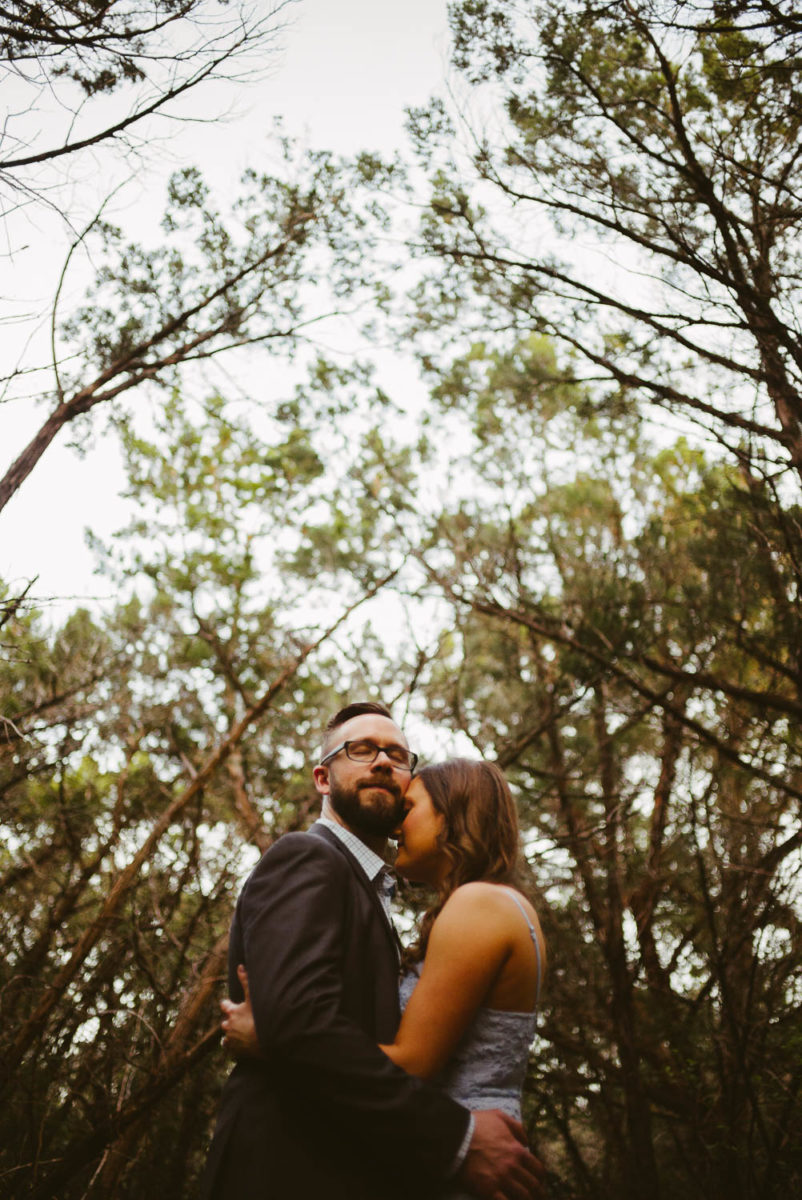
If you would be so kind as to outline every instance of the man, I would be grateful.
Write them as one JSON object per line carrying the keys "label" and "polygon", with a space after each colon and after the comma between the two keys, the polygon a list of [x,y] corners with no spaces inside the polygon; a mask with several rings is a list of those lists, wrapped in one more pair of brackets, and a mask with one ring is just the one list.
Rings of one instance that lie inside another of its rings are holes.
{"label": "man", "polygon": [[262,858],[242,890],[233,921],[229,953],[230,994],[239,1001],[244,996],[235,970],[241,962],[247,967],[255,1024],[264,1059],[239,1060],[226,1084],[202,1193],[213,1200],[378,1200],[433,1196],[450,1186],[464,1187],[489,1200],[525,1200],[540,1195],[540,1165],[518,1140],[523,1131],[500,1112],[471,1113],[432,1086],[397,1069],[377,1046],[393,1040],[398,1023],[398,943],[389,918],[386,869],[381,858],[387,836],[403,818],[403,796],[417,760],[385,706],[367,702],[348,705],[329,722],[314,782],[324,801],[321,819],[305,834],[285,834]]}

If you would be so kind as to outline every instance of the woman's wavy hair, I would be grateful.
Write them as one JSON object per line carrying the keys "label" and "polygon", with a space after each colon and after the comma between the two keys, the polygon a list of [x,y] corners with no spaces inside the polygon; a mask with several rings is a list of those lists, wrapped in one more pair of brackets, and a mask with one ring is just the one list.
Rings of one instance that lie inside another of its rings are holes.
{"label": "woman's wavy hair", "polygon": [[439,889],[436,901],[425,912],[420,923],[418,940],[410,949],[406,957],[409,962],[419,961],[424,957],[433,924],[452,892],[462,884],[479,880],[514,885],[518,883],[519,833],[516,807],[507,782],[501,770],[491,762],[459,758],[424,767],[416,776],[424,785],[431,798],[434,809],[445,818],[439,844],[450,866]]}

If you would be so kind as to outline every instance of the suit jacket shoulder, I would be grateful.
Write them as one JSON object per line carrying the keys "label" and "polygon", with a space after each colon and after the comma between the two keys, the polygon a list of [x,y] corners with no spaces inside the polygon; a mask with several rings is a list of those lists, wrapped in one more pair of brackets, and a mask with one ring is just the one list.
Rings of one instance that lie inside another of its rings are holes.
{"label": "suit jacket shoulder", "polygon": [[328,869],[345,880],[352,864],[357,865],[345,846],[326,829],[313,827],[305,832],[291,832],[283,834],[265,851],[246,881],[241,895],[245,892],[253,879],[260,876],[266,871],[283,871],[287,869],[303,869],[305,864],[319,860],[328,864]]}

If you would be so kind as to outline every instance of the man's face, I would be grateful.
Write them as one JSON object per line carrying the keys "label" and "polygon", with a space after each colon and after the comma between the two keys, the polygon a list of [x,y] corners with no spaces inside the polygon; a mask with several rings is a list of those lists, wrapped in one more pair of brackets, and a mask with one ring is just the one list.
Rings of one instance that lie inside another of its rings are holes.
{"label": "man's face", "polygon": [[[386,837],[394,830],[402,818],[404,810],[404,794],[411,778],[410,771],[401,768],[382,752],[372,763],[356,762],[347,757],[345,750],[341,750],[333,759],[315,769],[314,774],[316,789],[328,798],[329,804],[343,824],[357,834]],[[334,729],[327,740],[327,751],[345,742],[369,741],[382,748],[402,747],[408,749],[407,739],[391,719],[375,714],[362,714]]]}

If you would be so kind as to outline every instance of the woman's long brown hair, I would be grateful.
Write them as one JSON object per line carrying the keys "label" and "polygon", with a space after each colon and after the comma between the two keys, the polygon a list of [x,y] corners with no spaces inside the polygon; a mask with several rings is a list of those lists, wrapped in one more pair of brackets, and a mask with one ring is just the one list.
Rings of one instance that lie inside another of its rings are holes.
{"label": "woman's long brown hair", "polygon": [[449,863],[449,869],[439,889],[436,901],[426,910],[420,923],[418,940],[405,955],[405,962],[418,962],[424,957],[433,924],[449,897],[456,888],[467,882],[484,881],[516,885],[519,857],[519,835],[516,807],[506,780],[500,769],[493,763],[459,758],[424,767],[416,776],[424,785],[431,798],[434,809],[444,817],[440,846]]}

